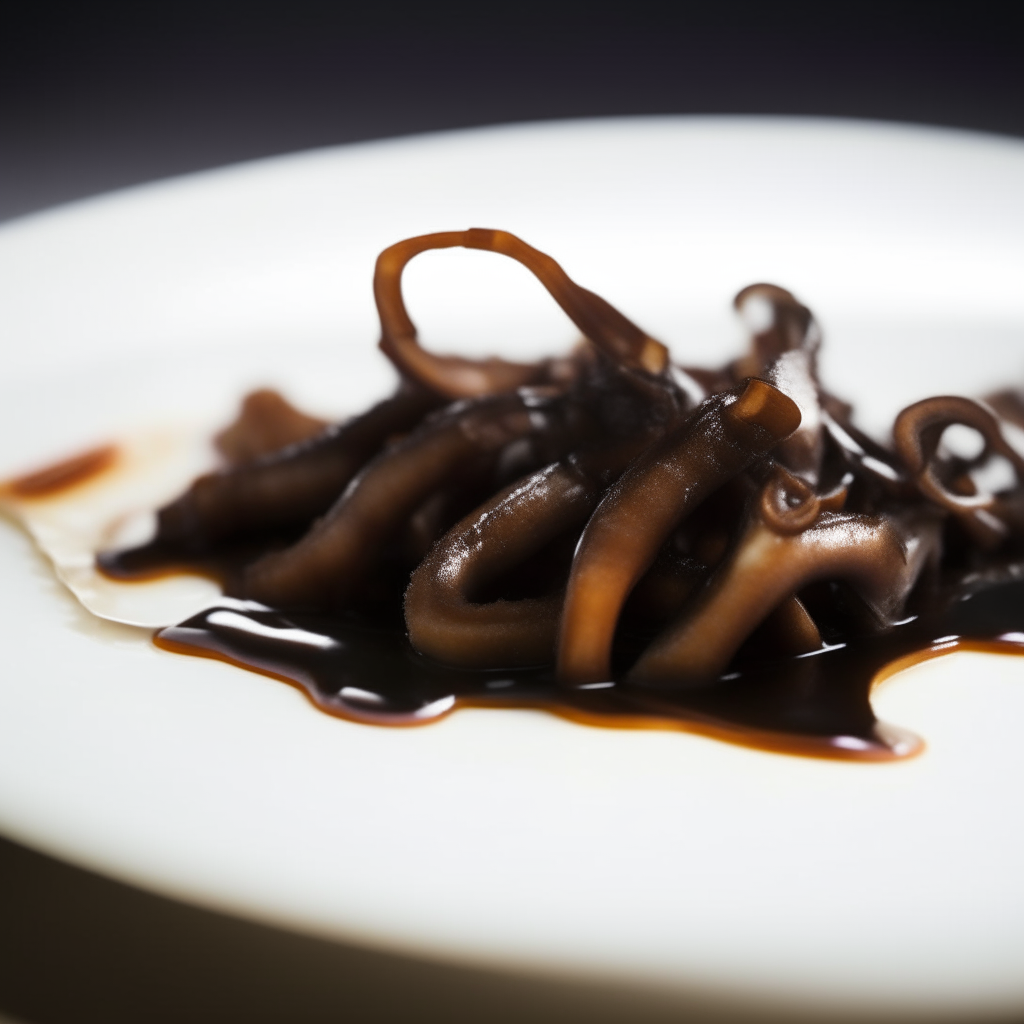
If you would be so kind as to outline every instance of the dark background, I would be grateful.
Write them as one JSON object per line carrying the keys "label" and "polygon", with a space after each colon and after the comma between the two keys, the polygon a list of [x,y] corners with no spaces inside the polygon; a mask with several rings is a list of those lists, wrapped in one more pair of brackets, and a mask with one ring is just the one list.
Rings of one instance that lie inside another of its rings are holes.
{"label": "dark background", "polygon": [[[942,3],[743,3],[736,0],[692,4],[491,2],[455,7],[433,3],[303,4],[80,3],[0,0],[0,220],[126,185],[256,157],[392,135],[532,119],[654,113],[804,114],[911,121],[1024,136],[1024,37],[1017,5]],[[204,1021],[668,1019],[666,1007],[641,1007],[626,996],[585,992],[334,946],[172,903],[85,873],[0,839],[0,1010],[34,1022],[199,1020]]]}
{"label": "dark background", "polygon": [[4,19],[0,33],[0,219],[125,185],[265,155],[407,133],[531,119],[650,113],[766,113],[832,115],[921,122],[1024,135],[1024,73],[1020,5],[975,3],[760,2],[662,3],[593,0],[589,4],[495,0],[463,5],[383,1],[360,4],[155,2],[56,4],[42,0],[1,0]]}

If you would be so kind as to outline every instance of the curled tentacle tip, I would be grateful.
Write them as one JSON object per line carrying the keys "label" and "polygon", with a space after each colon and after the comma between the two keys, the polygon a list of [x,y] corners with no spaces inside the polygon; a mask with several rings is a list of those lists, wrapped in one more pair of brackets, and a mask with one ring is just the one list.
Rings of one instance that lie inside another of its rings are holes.
{"label": "curled tentacle tip", "polygon": [[839,512],[844,508],[853,474],[847,474],[833,490],[825,494],[817,494],[807,482],[778,463],[774,468],[771,475],[762,492],[760,502],[760,513],[762,521],[778,534],[795,534],[803,531],[815,523],[822,512]]}
{"label": "curled tentacle tip", "polygon": [[747,359],[764,364],[771,362],[785,351],[799,350],[813,353],[821,342],[821,333],[810,311],[790,292],[778,286],[765,283],[757,283],[742,289],[734,298],[734,306],[753,336],[754,350]]}
{"label": "curled tentacle tip", "polygon": [[756,283],[744,287],[734,298],[733,305],[748,328],[755,335],[761,334],[771,329],[775,325],[778,318],[778,308],[785,306],[799,308],[800,304],[792,293],[776,285],[765,283]]}
{"label": "curled tentacle tip", "polygon": [[792,292],[780,286],[765,282],[756,282],[742,288],[736,295],[733,302],[735,308],[740,309],[749,301],[755,297],[767,298],[777,302],[788,302],[793,303],[797,301]]}
{"label": "curled tentacle tip", "polygon": [[1013,467],[1019,486],[1024,477],[1024,458],[1006,441],[997,417],[980,403],[960,396],[937,396],[917,402],[901,411],[893,426],[893,440],[897,452],[923,496],[954,514],[979,546],[984,550],[994,550],[1007,539],[1011,530],[1000,514],[1006,510],[998,495],[980,491],[968,474],[944,480],[939,448],[945,429],[954,424],[962,424],[979,432],[985,440],[979,463],[995,455],[1007,459]]}
{"label": "curled tentacle tip", "polygon": [[777,388],[757,378],[753,378],[748,381],[744,390],[727,409],[728,415],[748,425],[760,427],[781,439],[793,433],[801,423],[801,412],[796,403]]}

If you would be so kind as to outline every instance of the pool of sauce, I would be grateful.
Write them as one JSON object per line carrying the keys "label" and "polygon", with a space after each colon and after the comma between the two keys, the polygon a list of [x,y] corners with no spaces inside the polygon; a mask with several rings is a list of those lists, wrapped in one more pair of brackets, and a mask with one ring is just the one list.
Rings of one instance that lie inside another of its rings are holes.
{"label": "pool of sauce", "polygon": [[1011,566],[997,575],[965,581],[952,588],[925,614],[910,617],[888,631],[856,637],[798,657],[742,659],[719,677],[697,687],[656,691],[617,679],[574,689],[558,685],[552,667],[472,672],[445,667],[414,652],[398,620],[376,622],[315,613],[286,613],[232,597],[155,636],[156,645],[171,652],[216,658],[297,685],[322,711],[358,722],[398,727],[434,722],[460,707],[507,707],[539,709],[580,722],[611,727],[672,728],[701,733],[748,746],[807,756],[870,760],[906,759],[923,749],[922,739],[876,718],[869,701],[873,685],[908,665],[962,649],[1024,655],[1024,568]]}

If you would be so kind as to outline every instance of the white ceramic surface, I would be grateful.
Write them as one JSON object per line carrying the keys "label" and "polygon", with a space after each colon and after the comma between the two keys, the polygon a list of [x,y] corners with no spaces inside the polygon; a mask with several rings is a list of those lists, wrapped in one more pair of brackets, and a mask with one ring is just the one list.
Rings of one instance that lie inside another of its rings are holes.
{"label": "white ceramic surface", "polygon": [[[466,710],[423,730],[379,730],[321,716],[293,689],[222,664],[159,653],[143,631],[93,620],[65,593],[21,532],[0,523],[0,830],[62,857],[176,896],[313,932],[465,961],[695,989],[867,1007],[986,1012],[1024,1006],[1024,825],[1016,800],[1024,772],[1024,661],[962,654],[914,668],[886,684],[875,700],[880,716],[921,733],[930,744],[921,758],[902,764],[829,763],[755,752],[684,734],[592,729],[530,712]],[[0,476],[145,425],[184,416],[226,415],[244,386],[271,381],[317,412],[357,410],[389,386],[389,370],[376,352],[370,280],[375,253],[400,237],[448,228],[503,226],[555,256],[576,280],[609,298],[687,361],[714,363],[740,344],[729,301],[740,285],[767,278],[790,287],[816,310],[827,334],[823,375],[879,433],[902,403],[929,394],[1024,380],[1024,144],[927,129],[823,121],[659,118],[490,129],[315,152],[139,188],[15,222],[0,232]],[[409,306],[426,339],[441,348],[526,354],[569,344],[574,332],[524,270],[486,254],[455,252],[422,256],[407,271]]]}

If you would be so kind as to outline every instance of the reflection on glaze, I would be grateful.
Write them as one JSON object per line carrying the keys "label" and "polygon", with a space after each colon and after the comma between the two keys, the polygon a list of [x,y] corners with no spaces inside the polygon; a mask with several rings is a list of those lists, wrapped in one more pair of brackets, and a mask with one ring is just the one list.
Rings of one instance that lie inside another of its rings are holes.
{"label": "reflection on glaze", "polygon": [[411,725],[431,722],[462,706],[536,708],[595,725],[678,728],[761,748],[822,757],[876,760],[908,757],[920,751],[923,742],[913,734],[875,719],[869,700],[872,684],[899,668],[960,649],[1024,654],[1024,579],[1007,578],[1000,582],[948,594],[941,610],[902,623],[885,632],[857,637],[796,656],[745,658],[699,687],[655,689],[634,684],[627,678],[567,688],[558,684],[551,667],[485,670],[447,668],[417,653],[401,630],[318,613],[280,613],[252,602],[230,600],[159,633],[155,642],[167,651],[215,657],[296,684],[322,710],[351,720],[380,725]]}

